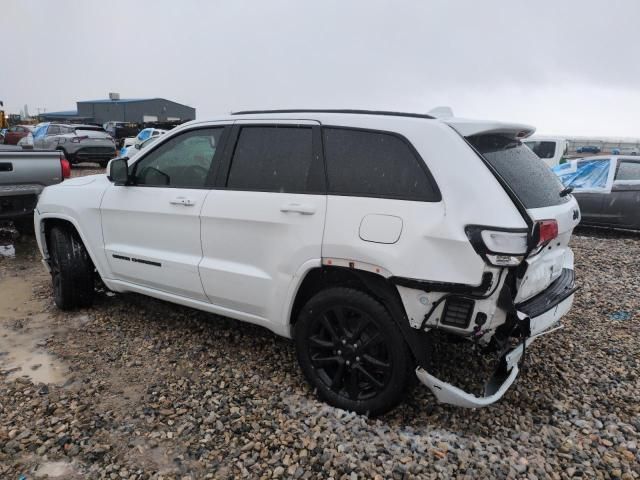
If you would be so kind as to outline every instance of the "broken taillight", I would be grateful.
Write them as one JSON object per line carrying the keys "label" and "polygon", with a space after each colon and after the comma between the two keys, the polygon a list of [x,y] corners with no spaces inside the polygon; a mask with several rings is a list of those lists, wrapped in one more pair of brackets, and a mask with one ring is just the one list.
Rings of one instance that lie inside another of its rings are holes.
{"label": "broken taillight", "polygon": [[470,225],[465,228],[467,236],[477,253],[483,257],[487,263],[497,266],[517,266],[522,262],[528,249],[528,243],[529,235],[527,229],[507,229],[495,227]]}

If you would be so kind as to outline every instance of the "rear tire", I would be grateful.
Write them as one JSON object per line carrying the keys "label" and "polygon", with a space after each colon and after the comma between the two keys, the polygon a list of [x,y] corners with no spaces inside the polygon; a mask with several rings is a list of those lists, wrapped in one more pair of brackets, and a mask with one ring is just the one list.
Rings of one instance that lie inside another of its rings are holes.
{"label": "rear tire", "polygon": [[49,243],[50,259],[54,298],[56,305],[63,310],[88,307],[92,305],[94,296],[94,266],[82,242],[76,232],[66,228],[55,226],[50,230]]}
{"label": "rear tire", "polygon": [[306,378],[315,389],[319,398],[334,406],[361,414],[379,415],[389,411],[402,402],[412,383],[413,363],[409,349],[398,327],[385,307],[369,294],[351,288],[335,287],[321,291],[309,300],[302,309],[295,327],[295,341],[298,360]]}

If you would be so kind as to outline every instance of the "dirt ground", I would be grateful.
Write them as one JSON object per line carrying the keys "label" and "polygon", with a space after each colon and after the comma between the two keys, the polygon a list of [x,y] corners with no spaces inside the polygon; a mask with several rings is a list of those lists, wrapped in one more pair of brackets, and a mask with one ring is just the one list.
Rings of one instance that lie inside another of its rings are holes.
{"label": "dirt ground", "polygon": [[[621,478],[627,480],[640,478],[640,277],[640,235],[580,229],[573,240],[580,291],[563,329],[528,348],[527,368],[501,402],[481,410],[466,410],[438,404],[426,389],[418,386],[403,405],[384,417],[371,419],[329,407],[315,399],[297,367],[292,343],[260,328],[140,296],[99,291],[94,308],[62,313],[53,305],[50,282],[33,238],[23,238],[8,227],[0,228],[0,479],[37,478],[166,478],[362,478]],[[469,359],[461,371],[473,372],[478,365]],[[73,175],[95,173],[94,168],[80,168]]]}

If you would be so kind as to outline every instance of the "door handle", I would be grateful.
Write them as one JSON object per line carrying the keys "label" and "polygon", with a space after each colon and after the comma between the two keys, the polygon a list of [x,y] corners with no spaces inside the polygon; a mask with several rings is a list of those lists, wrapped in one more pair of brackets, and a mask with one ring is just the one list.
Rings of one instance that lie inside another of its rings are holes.
{"label": "door handle", "polygon": [[177,197],[171,200],[170,199],[170,204],[174,205],[189,206],[193,206],[195,205],[195,201],[189,198],[183,197]]}
{"label": "door handle", "polygon": [[292,212],[293,213],[299,213],[305,215],[313,215],[316,211],[315,206],[307,204],[290,203],[290,204],[283,205],[280,209],[281,212],[288,213]]}

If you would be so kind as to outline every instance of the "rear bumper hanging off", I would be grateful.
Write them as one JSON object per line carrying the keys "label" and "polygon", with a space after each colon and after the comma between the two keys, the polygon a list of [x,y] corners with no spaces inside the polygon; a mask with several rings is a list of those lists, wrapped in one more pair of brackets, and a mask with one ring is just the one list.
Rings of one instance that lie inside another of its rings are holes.
{"label": "rear bumper hanging off", "polygon": [[476,396],[435,377],[421,367],[416,368],[416,374],[421,383],[428,387],[440,402],[468,408],[475,408],[487,406],[501,399],[509,388],[514,382],[519,372],[518,364],[528,346],[539,337],[563,327],[557,323],[571,309],[576,289],[574,283],[573,270],[566,272],[544,292],[526,303],[515,306],[517,317],[521,320],[527,320],[530,331],[529,335],[519,345],[508,352],[500,359],[500,367],[485,386],[484,396]]}

